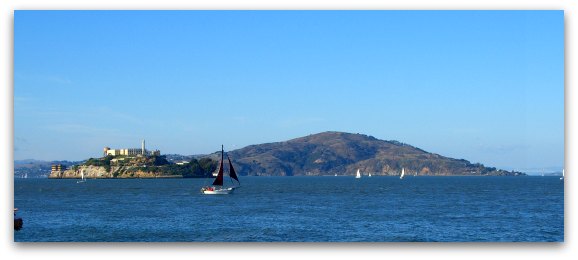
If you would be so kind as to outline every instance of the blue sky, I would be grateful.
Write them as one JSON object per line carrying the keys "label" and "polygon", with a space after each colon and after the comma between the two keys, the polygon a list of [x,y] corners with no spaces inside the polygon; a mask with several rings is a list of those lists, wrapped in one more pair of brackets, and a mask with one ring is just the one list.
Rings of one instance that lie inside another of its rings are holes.
{"label": "blue sky", "polygon": [[196,154],[216,151],[222,143],[228,151],[253,144],[281,141],[324,131],[339,131],[368,134],[380,139],[401,141],[442,155],[510,169],[564,167],[564,11],[16,11],[14,17],[14,159],[77,160],[100,156],[103,146],[115,148],[139,147],[141,139],[146,139],[148,147],[165,153]]}

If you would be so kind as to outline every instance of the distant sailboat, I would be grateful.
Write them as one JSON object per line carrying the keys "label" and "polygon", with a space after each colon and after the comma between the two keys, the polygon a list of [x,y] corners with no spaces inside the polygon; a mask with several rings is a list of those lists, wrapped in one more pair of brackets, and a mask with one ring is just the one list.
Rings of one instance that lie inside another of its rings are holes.
{"label": "distant sailboat", "polygon": [[400,179],[403,179],[405,174],[404,168],[402,168],[401,175],[400,174]]}
{"label": "distant sailboat", "polygon": [[563,181],[564,179],[564,168],[562,172],[562,177],[560,177],[560,180]]}
{"label": "distant sailboat", "polygon": [[358,179],[361,178],[361,174],[359,169],[358,168],[356,175],[355,179],[356,178]]}
{"label": "distant sailboat", "polygon": [[224,154],[224,150],[222,146],[222,157],[220,161],[220,165],[218,173],[212,185],[213,186],[207,186],[202,188],[201,191],[204,194],[211,194],[216,195],[227,194],[231,194],[236,188],[240,187],[240,182],[233,167],[232,162],[228,156],[229,166],[229,175],[231,179],[235,179],[238,182],[239,186],[224,188],[223,185],[223,179],[224,171],[223,166]]}
{"label": "distant sailboat", "polygon": [[368,175],[368,177],[371,177],[372,176],[370,172]]}
{"label": "distant sailboat", "polygon": [[85,171],[81,170],[81,180],[77,181],[77,183],[82,183],[86,182],[86,180],[84,176],[84,172]]}

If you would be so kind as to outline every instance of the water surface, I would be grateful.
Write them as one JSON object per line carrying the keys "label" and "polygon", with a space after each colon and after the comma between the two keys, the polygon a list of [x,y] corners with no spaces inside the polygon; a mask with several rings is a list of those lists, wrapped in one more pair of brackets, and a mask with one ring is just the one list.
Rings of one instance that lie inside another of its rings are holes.
{"label": "water surface", "polygon": [[371,242],[394,241],[559,241],[564,241],[564,183],[557,177],[437,177],[409,176],[405,178],[375,176],[370,178],[332,177],[241,177],[242,187],[230,195],[202,195],[199,188],[210,183],[208,179],[90,179],[85,183],[76,184],[76,180],[58,179],[15,179],[14,204],[24,221],[24,229],[14,232],[14,241],[164,241],[177,242],[200,241],[276,241],[349,242],[358,241]]}

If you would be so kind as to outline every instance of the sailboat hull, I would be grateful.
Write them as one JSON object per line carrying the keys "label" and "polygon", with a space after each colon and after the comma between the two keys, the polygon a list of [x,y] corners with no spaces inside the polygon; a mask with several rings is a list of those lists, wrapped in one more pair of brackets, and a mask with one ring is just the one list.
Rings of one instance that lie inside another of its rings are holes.
{"label": "sailboat hull", "polygon": [[234,187],[229,187],[231,188],[224,188],[220,189],[208,190],[203,189],[202,192],[203,194],[212,195],[222,195],[229,194],[233,193],[235,189]]}

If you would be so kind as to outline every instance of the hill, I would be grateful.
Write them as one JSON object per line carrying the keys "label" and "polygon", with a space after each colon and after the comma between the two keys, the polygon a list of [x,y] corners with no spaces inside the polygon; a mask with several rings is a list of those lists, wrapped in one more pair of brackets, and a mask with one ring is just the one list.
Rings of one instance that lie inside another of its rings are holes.
{"label": "hill", "polygon": [[[339,132],[324,132],[282,142],[270,143],[248,146],[228,153],[234,162],[238,172],[243,175],[295,176],[304,175],[353,175],[358,168],[364,173],[371,173],[375,175],[399,175],[403,166],[407,174],[430,175],[524,175],[523,173],[500,170],[477,163],[473,164],[463,159],[455,159],[424,151],[418,148],[401,142],[380,140],[368,135]],[[209,156],[214,159],[216,153]]]}

